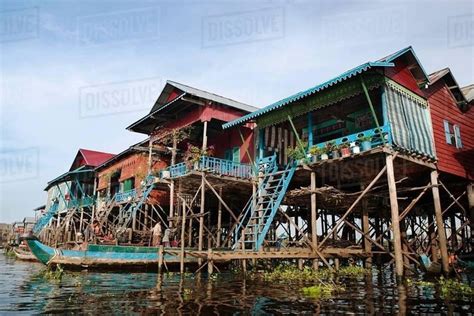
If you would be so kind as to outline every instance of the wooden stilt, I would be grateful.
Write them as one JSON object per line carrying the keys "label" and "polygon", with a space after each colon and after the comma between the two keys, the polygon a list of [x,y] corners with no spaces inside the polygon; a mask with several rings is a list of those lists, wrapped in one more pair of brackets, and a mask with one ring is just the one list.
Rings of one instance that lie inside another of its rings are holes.
{"label": "wooden stilt", "polygon": [[[370,226],[369,225],[369,220],[368,203],[367,199],[363,199],[361,203],[362,203],[362,225],[364,234],[369,235]],[[372,264],[372,256],[371,252],[372,246],[370,242],[367,238],[363,238],[364,245],[364,249],[365,253],[369,256],[365,259],[365,267],[367,268],[371,268]],[[365,185],[361,185],[361,189],[363,190]]]}
{"label": "wooden stilt", "polygon": [[446,274],[449,273],[449,266],[446,235],[443,219],[439,193],[438,182],[438,171],[434,170],[430,173],[431,178],[432,190],[434,207],[436,223],[438,232],[439,247],[441,254],[442,264],[443,270]]}
{"label": "wooden stilt", "polygon": [[[216,247],[219,248],[221,244],[222,225],[222,203],[219,199],[218,207],[218,211],[217,228],[217,236]],[[222,196],[222,188],[219,188],[219,195]]]}
{"label": "wooden stilt", "polygon": [[[313,246],[313,249],[317,249],[318,245],[317,244],[317,213],[316,194],[315,189],[316,191],[316,174],[315,172],[311,172],[311,198],[311,238]],[[318,269],[318,260],[314,258],[313,263],[313,269]]]}
{"label": "wooden stilt", "polygon": [[161,274],[162,272],[163,263],[164,257],[164,249],[163,245],[161,245],[159,246],[158,257],[158,273]]}
{"label": "wooden stilt", "polygon": [[[174,209],[175,201],[174,203],[175,195],[175,184],[173,179],[171,179],[170,182],[170,195],[169,216],[169,222],[168,224],[171,229],[173,227],[173,223],[172,219],[174,216]],[[171,154],[171,165],[175,165],[176,163],[177,143],[177,132],[173,130],[173,136]]]}
{"label": "wooden stilt", "polygon": [[[198,250],[202,251],[203,247],[203,242],[204,220],[205,197],[205,185],[206,187],[205,178],[205,174],[203,171],[201,178],[201,191],[200,210],[199,225],[198,246]],[[208,149],[207,148],[207,130],[208,122],[204,120],[203,125],[203,135],[202,150],[203,152]],[[202,259],[200,258],[199,257],[198,262],[199,266],[203,265],[202,264]]]}
{"label": "wooden stilt", "polygon": [[468,199],[469,211],[469,219],[472,231],[473,229],[474,231],[474,182],[473,184],[472,182],[467,185],[467,191],[466,189]]}
{"label": "wooden stilt", "polygon": [[438,252],[436,236],[434,229],[433,221],[433,217],[432,214],[428,214],[428,233],[430,240],[430,250],[432,258],[430,259],[434,262],[438,262]]}
{"label": "wooden stilt", "polygon": [[403,276],[403,268],[404,270],[403,262],[400,227],[399,226],[399,213],[395,180],[393,161],[394,158],[393,155],[386,155],[387,178],[389,190],[390,202],[391,214],[393,237],[396,275],[399,280]]}
{"label": "wooden stilt", "polygon": [[183,273],[184,273],[184,254],[185,256],[184,249],[185,229],[186,227],[186,214],[187,212],[186,207],[186,203],[184,199],[182,199],[183,205],[182,215],[181,232],[181,246],[180,265],[180,272]]}
{"label": "wooden stilt", "polygon": [[209,275],[213,273],[213,268],[214,266],[212,258],[212,250],[210,247],[208,250],[208,261],[207,265],[208,269],[208,273]]}

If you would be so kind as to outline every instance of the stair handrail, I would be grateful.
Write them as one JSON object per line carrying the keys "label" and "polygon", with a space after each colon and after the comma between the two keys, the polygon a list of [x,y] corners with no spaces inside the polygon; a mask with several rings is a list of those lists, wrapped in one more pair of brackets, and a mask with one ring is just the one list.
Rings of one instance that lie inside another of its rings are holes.
{"label": "stair handrail", "polygon": [[[235,227],[234,232],[234,244],[232,248],[236,248],[239,242],[240,237],[239,233],[241,230],[244,223],[247,224],[247,222],[253,215],[256,210],[252,210],[253,206],[253,201],[258,198],[268,182],[268,178],[265,182],[265,178],[259,185],[256,191],[252,195],[246,204],[242,213],[240,213],[244,215],[240,219],[239,224]],[[278,168],[276,162],[276,153],[274,155],[258,159],[258,173],[263,172],[266,177],[267,176],[275,172]],[[263,166],[263,171],[261,170],[260,166]],[[256,177],[260,178],[259,173]],[[268,170],[271,169],[271,172]]]}

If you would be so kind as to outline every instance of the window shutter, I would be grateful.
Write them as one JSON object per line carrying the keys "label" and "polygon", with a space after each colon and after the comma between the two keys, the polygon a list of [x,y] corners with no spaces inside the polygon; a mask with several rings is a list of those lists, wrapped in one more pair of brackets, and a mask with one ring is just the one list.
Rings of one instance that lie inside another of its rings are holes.
{"label": "window shutter", "polygon": [[225,160],[232,160],[233,156],[232,158],[232,150],[228,149],[230,150],[226,150],[225,153]]}
{"label": "window shutter", "polygon": [[240,162],[240,147],[234,147],[233,150],[233,156],[232,158],[233,162]]}
{"label": "window shutter", "polygon": [[458,125],[454,125],[454,132],[456,144],[457,149],[458,148],[462,148],[462,144],[460,131],[460,127]]}
{"label": "window shutter", "polygon": [[446,120],[442,121],[444,122],[444,126],[446,142],[448,144],[452,144],[451,136],[449,126],[449,122]]}

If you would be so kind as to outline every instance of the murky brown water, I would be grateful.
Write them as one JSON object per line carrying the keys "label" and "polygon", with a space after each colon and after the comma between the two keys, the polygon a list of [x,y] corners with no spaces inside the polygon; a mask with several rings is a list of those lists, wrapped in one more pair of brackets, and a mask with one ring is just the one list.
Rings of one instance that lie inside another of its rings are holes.
{"label": "murky brown water", "polygon": [[352,314],[433,314],[470,314],[474,309],[474,302],[470,300],[459,300],[449,301],[441,299],[435,288],[395,286],[391,272],[381,273],[375,268],[372,276],[363,276],[358,279],[345,281],[345,291],[327,299],[317,299],[305,297],[301,290],[302,285],[243,280],[238,276],[228,273],[223,273],[209,278],[204,273],[202,277],[186,276],[182,279],[176,274],[165,274],[161,277],[152,273],[116,273],[70,272],[65,273],[61,281],[49,280],[41,275],[42,265],[17,261],[0,254],[0,315],[16,311],[24,314],[39,313],[66,313],[139,314],[143,313],[208,315],[209,314],[232,315],[299,314],[333,314],[337,313]]}

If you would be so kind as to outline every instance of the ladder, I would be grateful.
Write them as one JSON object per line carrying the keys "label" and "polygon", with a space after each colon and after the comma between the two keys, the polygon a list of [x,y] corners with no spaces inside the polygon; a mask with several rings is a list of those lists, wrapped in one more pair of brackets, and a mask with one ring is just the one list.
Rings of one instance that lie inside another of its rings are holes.
{"label": "ladder", "polygon": [[276,161],[276,155],[258,160],[259,184],[258,188],[243,210],[239,225],[234,229],[234,242],[233,249],[236,250],[250,248],[257,252],[261,247],[275,215],[282,202],[292,178],[296,169],[296,164],[292,162],[286,166],[283,170],[279,170]]}

